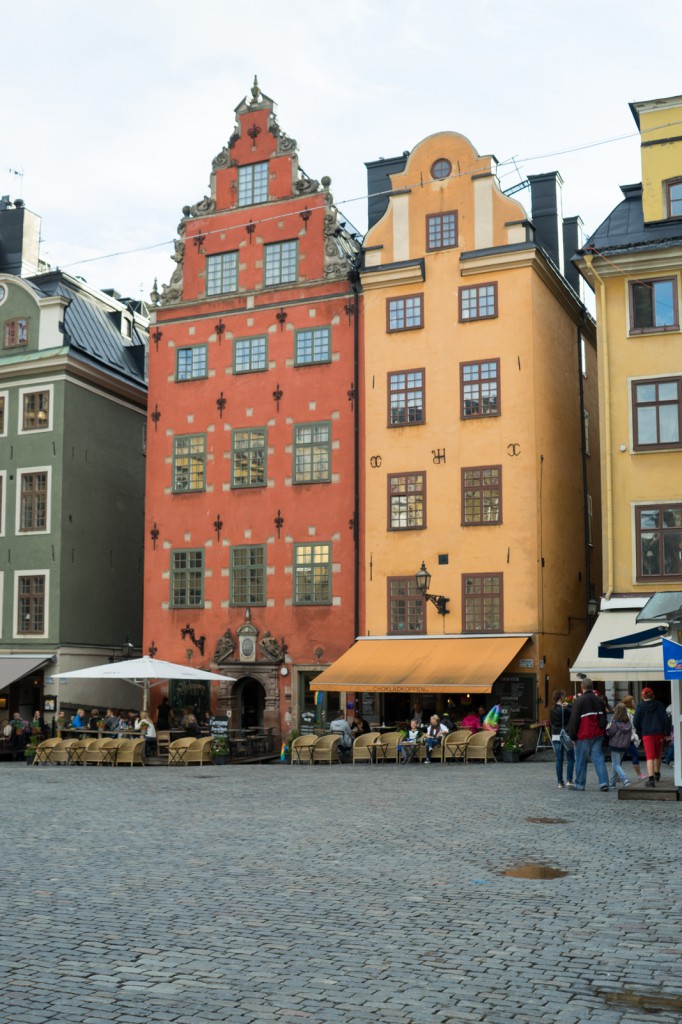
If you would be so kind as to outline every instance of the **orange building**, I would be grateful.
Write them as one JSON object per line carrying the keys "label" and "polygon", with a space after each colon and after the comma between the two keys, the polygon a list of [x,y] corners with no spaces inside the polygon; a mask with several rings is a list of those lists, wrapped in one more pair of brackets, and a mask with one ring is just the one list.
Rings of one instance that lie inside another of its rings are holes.
{"label": "orange building", "polygon": [[313,711],[310,680],[349,646],[356,632],[356,360],[360,325],[357,295],[349,275],[359,246],[340,221],[329,189],[330,179],[312,180],[299,168],[296,142],[279,129],[273,101],[259,91],[258,83],[236,109],[235,132],[213,163],[209,196],[184,210],[174,257],[178,267],[156,301],[150,348],[150,367],[145,579],[145,644],[164,658],[224,672],[228,679],[212,691],[170,683],[170,705],[231,716],[233,727],[264,727],[286,735],[306,710]]}
{"label": "orange building", "polygon": [[[562,219],[559,175],[538,175],[530,180],[533,215],[499,189],[494,158],[479,155],[466,137],[445,131],[427,138],[400,158],[369,163],[370,221],[362,273],[364,324],[361,485],[362,533],[361,578],[363,638],[318,681],[327,692],[363,693],[365,717],[392,722],[406,719],[418,693],[425,709],[441,710],[449,695],[462,717],[467,706],[499,702],[518,720],[537,720],[555,687],[568,686],[568,667],[587,635],[589,600],[600,587],[599,526],[592,526],[591,509],[600,509],[595,326],[579,299],[579,276],[568,260],[579,244],[579,218]],[[416,575],[423,564],[431,575],[425,598]]]}

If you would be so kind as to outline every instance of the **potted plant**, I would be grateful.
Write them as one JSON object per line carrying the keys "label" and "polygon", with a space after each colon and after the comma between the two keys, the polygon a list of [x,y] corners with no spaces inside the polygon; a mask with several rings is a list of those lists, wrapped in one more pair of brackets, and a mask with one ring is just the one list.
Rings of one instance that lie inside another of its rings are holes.
{"label": "potted plant", "polygon": [[502,741],[502,761],[508,763],[514,763],[519,762],[522,748],[522,733],[520,728],[515,725],[510,725],[508,730]]}
{"label": "potted plant", "polygon": [[214,736],[212,747],[213,764],[223,765],[228,762],[230,755],[230,749],[228,736]]}
{"label": "potted plant", "polygon": [[32,765],[34,761],[36,752],[41,740],[40,734],[32,733],[30,737],[24,752],[25,761],[27,765]]}

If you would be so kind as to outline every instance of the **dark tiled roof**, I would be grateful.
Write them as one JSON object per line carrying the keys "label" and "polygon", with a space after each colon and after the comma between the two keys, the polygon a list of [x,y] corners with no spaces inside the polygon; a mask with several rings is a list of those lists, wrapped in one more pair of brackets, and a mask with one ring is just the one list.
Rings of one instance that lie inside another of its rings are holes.
{"label": "dark tiled roof", "polygon": [[682,245],[682,219],[667,220],[644,223],[642,204],[642,184],[621,186],[624,199],[591,236],[580,251],[582,253],[588,252],[593,248],[601,252],[620,251],[633,248],[642,249],[658,249]]}
{"label": "dark tiled roof", "polygon": [[[114,307],[105,303],[104,295],[101,302],[88,291],[79,288],[78,283],[58,271],[34,277],[30,283],[43,295],[60,295],[70,300],[64,318],[64,342],[87,358],[132,381],[144,385],[144,359],[145,335],[133,321],[132,336],[125,345],[120,329],[120,315]],[[121,300],[124,307],[127,300]]]}

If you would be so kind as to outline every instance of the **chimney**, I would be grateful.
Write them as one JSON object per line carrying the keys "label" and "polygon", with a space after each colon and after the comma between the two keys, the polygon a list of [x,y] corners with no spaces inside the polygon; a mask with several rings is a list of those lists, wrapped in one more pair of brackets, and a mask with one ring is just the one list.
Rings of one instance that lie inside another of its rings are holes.
{"label": "chimney", "polygon": [[531,190],[531,217],[536,230],[536,241],[547,253],[563,275],[564,271],[564,250],[561,193],[563,182],[559,172],[549,172],[544,174],[532,175],[528,178]]}
{"label": "chimney", "polygon": [[577,268],[572,262],[572,258],[583,245],[583,223],[579,215],[564,219],[563,224],[564,275],[567,282],[583,300],[583,279]]}
{"label": "chimney", "polygon": [[406,149],[400,157],[386,158],[364,163],[367,169],[368,206],[368,229],[380,220],[386,211],[389,203],[389,194],[392,188],[391,175],[404,171],[409,153]]}
{"label": "chimney", "polygon": [[3,196],[0,200],[0,272],[26,277],[37,274],[39,270],[39,249],[41,218],[25,208],[23,200],[17,199],[12,202],[9,196]]}

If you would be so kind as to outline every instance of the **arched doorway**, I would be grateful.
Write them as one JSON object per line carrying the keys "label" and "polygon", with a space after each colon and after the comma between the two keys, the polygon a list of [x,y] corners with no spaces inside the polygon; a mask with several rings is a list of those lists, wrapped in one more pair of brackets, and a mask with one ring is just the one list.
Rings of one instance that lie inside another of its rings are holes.
{"label": "arched doorway", "polygon": [[264,724],[265,690],[263,686],[256,678],[248,677],[240,681],[239,694],[239,706],[242,729],[255,728],[262,729]]}

